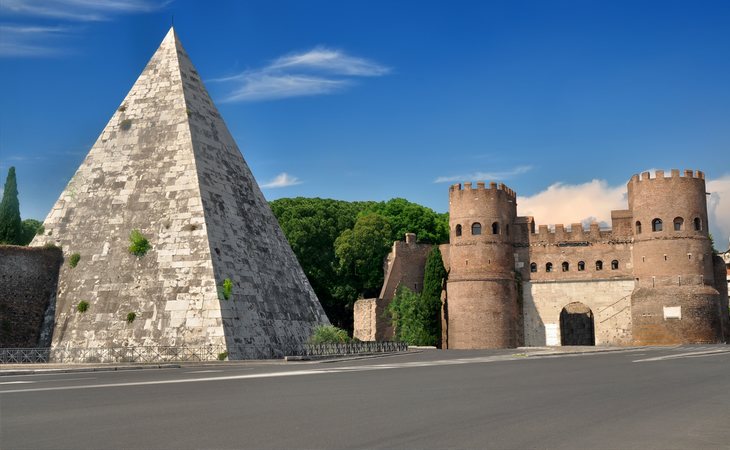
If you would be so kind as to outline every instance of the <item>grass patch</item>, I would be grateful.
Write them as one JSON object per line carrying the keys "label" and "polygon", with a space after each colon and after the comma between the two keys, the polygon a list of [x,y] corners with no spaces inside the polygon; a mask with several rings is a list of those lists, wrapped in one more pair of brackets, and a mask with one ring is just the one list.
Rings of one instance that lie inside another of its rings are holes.
{"label": "grass patch", "polygon": [[83,300],[78,303],[76,308],[78,312],[83,313],[87,311],[89,307],[90,306],[88,302]]}
{"label": "grass patch", "polygon": [[344,343],[350,342],[350,338],[346,330],[330,325],[319,325],[314,330],[313,334],[310,338],[310,343],[315,344]]}
{"label": "grass patch", "polygon": [[126,317],[126,321],[129,323],[133,323],[136,318],[136,313],[134,312],[129,312]]}
{"label": "grass patch", "polygon": [[217,357],[219,359],[217,360],[223,361],[227,359],[228,357],[228,352],[226,351],[219,353]]}
{"label": "grass patch", "polygon": [[149,250],[151,246],[147,238],[138,230],[134,228],[131,232],[129,237],[130,243],[128,250],[130,253],[138,257],[144,256]]}
{"label": "grass patch", "polygon": [[73,253],[69,258],[69,265],[71,268],[75,268],[78,264],[80,260],[81,257],[79,253]]}

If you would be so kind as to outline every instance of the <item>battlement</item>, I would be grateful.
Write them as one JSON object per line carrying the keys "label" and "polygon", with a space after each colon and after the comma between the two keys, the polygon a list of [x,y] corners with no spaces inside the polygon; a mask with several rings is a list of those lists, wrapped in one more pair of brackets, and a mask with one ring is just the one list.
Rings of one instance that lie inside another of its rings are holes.
{"label": "battlement", "polygon": [[460,182],[449,187],[450,196],[454,191],[503,191],[509,198],[514,199],[516,198],[516,193],[512,189],[508,187],[503,183],[490,182],[488,188],[485,182],[476,182],[476,186],[475,188],[471,182],[466,182],[462,185]]}
{"label": "battlement", "polygon": [[589,230],[584,229],[582,223],[572,223],[569,228],[562,224],[555,224],[552,229],[547,225],[539,225],[537,231],[529,234],[529,240],[531,244],[538,243],[560,244],[564,243],[567,245],[587,245],[590,243],[606,240],[612,237],[612,230],[601,230],[600,225],[596,222],[590,224]]}
{"label": "battlement", "polygon": [[705,180],[704,172],[700,171],[686,170],[681,174],[679,169],[672,169],[669,175],[665,174],[665,170],[656,170],[653,177],[652,176],[651,172],[647,171],[640,174],[635,174],[631,177],[630,181],[634,183],[642,181],[651,181],[659,179],[672,179],[676,178]]}

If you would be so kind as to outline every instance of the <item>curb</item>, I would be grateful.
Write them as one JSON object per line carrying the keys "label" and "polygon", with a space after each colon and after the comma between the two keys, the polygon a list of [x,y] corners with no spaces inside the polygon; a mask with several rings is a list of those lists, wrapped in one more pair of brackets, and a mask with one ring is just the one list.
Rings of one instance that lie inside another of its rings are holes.
{"label": "curb", "polygon": [[92,367],[77,367],[61,368],[17,369],[10,369],[8,370],[0,369],[0,376],[28,375],[37,374],[73,373],[103,372],[152,369],[160,369],[181,368],[181,364],[155,364],[157,365],[133,366],[118,366],[106,367],[102,366]]}

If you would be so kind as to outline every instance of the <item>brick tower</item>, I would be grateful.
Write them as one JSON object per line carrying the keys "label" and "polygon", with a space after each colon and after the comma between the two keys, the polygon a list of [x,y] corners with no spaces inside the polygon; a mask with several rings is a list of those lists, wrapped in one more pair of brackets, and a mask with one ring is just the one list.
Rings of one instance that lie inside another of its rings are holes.
{"label": "brick tower", "polygon": [[[80,254],[77,267],[64,264],[60,272],[52,346],[59,349],[114,347],[219,347],[233,359],[281,356],[291,347],[308,339],[314,326],[329,322],[250,170],[173,29],[170,30],[159,47],[69,183],[44,222],[46,235],[36,237],[32,244],[39,247],[49,242],[62,247],[65,255]],[[149,239],[152,248],[143,256],[131,255],[128,249],[131,230],[138,230]],[[87,313],[76,310],[81,301],[89,307]]]}
{"label": "brick tower", "polygon": [[631,298],[633,337],[635,343],[641,345],[653,345],[685,343],[719,343],[722,338],[720,295],[714,286],[713,254],[708,232],[708,224],[705,180],[702,172],[672,170],[670,177],[657,170],[654,178],[647,172],[632,177],[628,184],[628,203],[632,213],[634,239],[633,256],[636,286]]}
{"label": "brick tower", "polygon": [[516,197],[514,192],[503,184],[490,183],[489,188],[479,181],[474,189],[470,183],[452,185],[449,190],[450,238],[449,254],[450,270],[447,285],[448,347],[456,349],[483,348],[503,348],[516,347],[518,342],[518,311],[517,294],[514,273],[514,258],[513,239],[516,214]]}

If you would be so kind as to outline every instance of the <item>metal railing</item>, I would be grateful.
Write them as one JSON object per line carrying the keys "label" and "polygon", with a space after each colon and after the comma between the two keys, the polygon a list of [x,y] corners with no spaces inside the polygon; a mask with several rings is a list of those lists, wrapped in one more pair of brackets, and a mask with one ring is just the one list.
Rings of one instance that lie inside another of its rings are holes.
{"label": "metal railing", "polygon": [[301,349],[301,356],[329,356],[346,355],[363,354],[384,353],[401,352],[408,351],[408,344],[403,342],[353,342],[351,343],[308,344],[304,344]]}
{"label": "metal railing", "polygon": [[[151,363],[214,361],[228,356],[227,348],[221,345],[217,346],[211,345],[200,347],[144,346],[138,347],[54,348],[0,348],[0,364],[67,363]],[[347,355],[403,352],[408,350],[408,344],[400,342],[353,342],[347,343],[282,345],[284,346],[244,345],[231,349],[232,355],[235,359],[275,359],[287,356],[343,356]]]}
{"label": "metal railing", "polygon": [[138,363],[178,362],[195,361],[206,361],[217,360],[226,350],[224,346],[186,347],[171,347],[150,346],[146,347],[109,347],[87,348],[0,348],[0,363],[6,364],[21,363],[117,363],[121,362]]}

